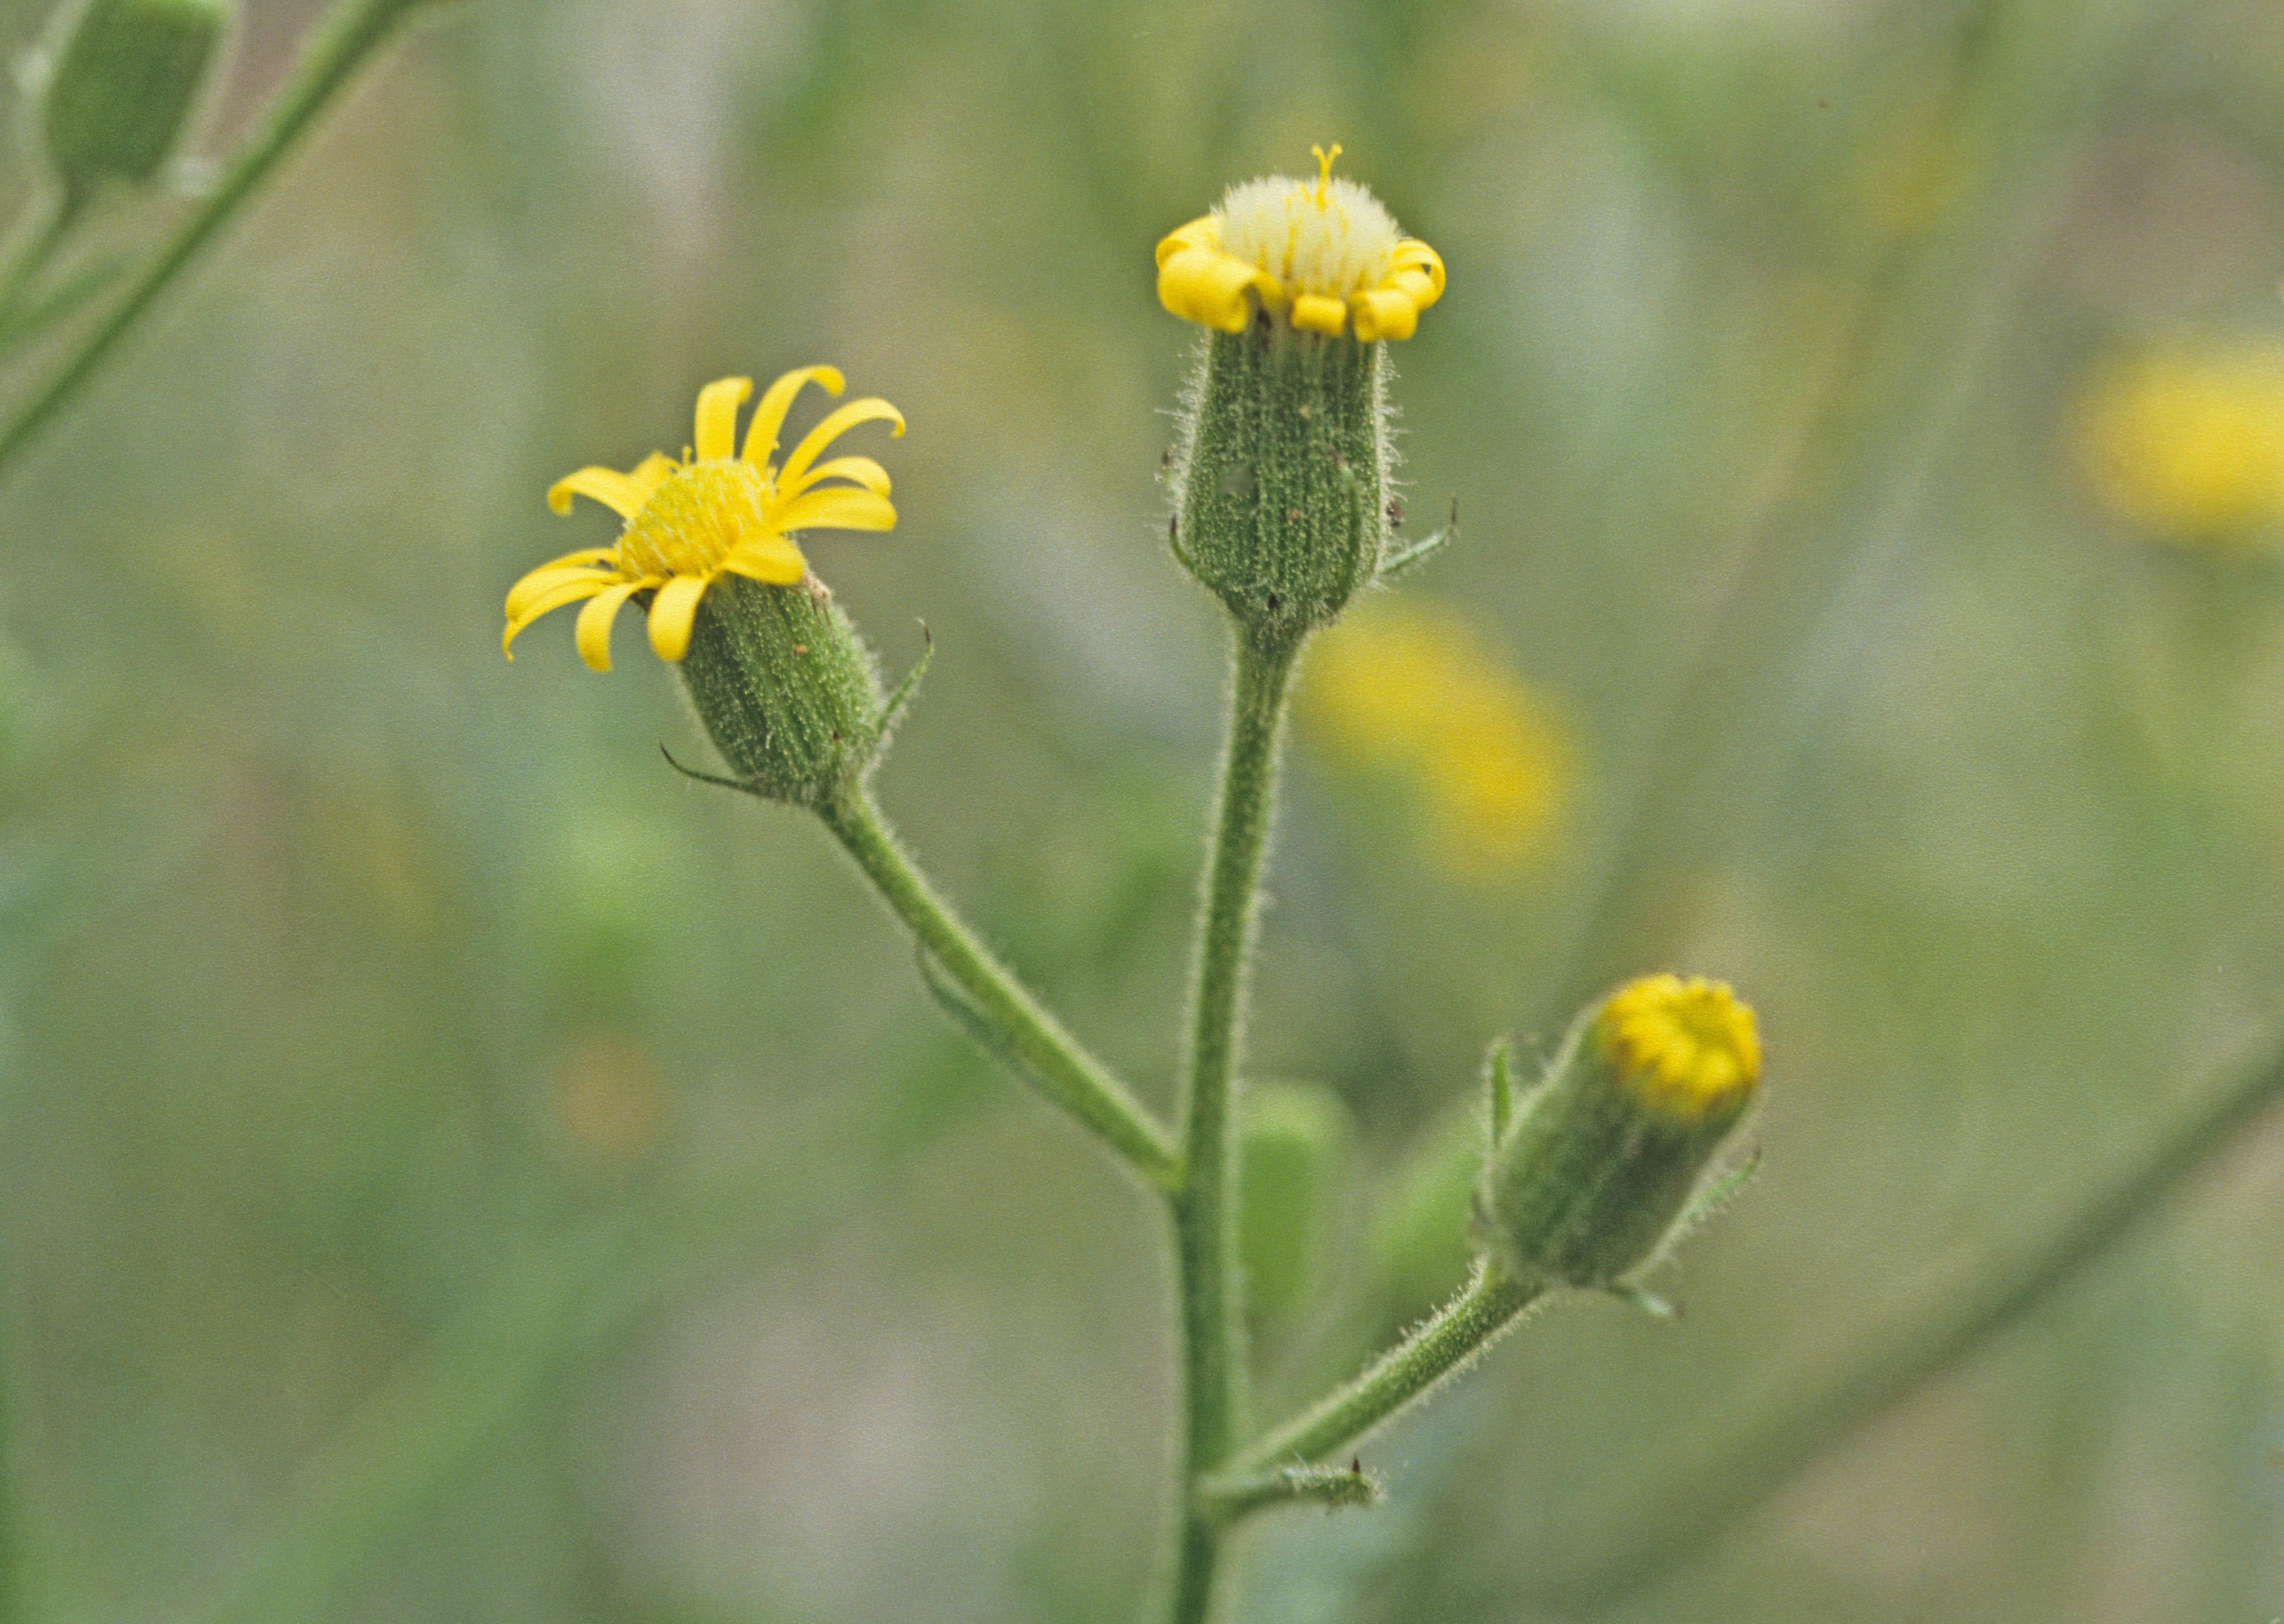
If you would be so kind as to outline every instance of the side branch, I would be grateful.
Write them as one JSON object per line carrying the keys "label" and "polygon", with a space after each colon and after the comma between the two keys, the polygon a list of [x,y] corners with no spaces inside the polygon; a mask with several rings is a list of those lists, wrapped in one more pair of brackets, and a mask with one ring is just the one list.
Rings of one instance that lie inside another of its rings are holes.
{"label": "side branch", "polygon": [[954,915],[888,832],[868,795],[859,789],[821,812],[823,820],[899,918],[911,929],[929,958],[963,996],[966,1015],[992,1034],[985,1048],[1012,1063],[1046,1094],[1099,1136],[1146,1182],[1162,1191],[1176,1187],[1182,1163],[1170,1138],[1113,1075],[1045,1011]]}
{"label": "side branch", "polygon": [[1287,1466],[1310,1464],[1349,1446],[1421,1399],[1440,1382],[1463,1369],[1517,1321],[1547,1289],[1541,1282],[1519,1280],[1485,1260],[1462,1293],[1352,1381],[1308,1410],[1247,1447],[1221,1474],[1201,1486],[1201,1498],[1208,1504],[1229,1504],[1240,1495],[1246,1480]]}

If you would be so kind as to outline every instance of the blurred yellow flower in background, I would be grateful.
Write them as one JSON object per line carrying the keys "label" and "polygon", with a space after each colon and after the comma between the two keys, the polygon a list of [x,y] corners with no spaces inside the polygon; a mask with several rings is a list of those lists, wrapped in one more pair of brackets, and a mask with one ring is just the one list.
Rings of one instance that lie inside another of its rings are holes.
{"label": "blurred yellow flower in background", "polygon": [[1475,883],[1495,883],[1535,871],[1551,855],[1576,781],[1576,746],[1554,703],[1513,672],[1459,616],[1444,609],[1384,600],[1346,618],[1318,639],[1300,693],[1302,722],[1327,755],[1346,768],[1398,775],[1415,799],[1428,856],[1447,872]]}
{"label": "blurred yellow flower in background", "polygon": [[2257,343],[2198,351],[2179,350],[2155,355],[2100,379],[2086,391],[2076,427],[2076,448],[2098,498],[2118,518],[2154,535],[2178,542],[2243,543],[2284,521],[2284,346]]}

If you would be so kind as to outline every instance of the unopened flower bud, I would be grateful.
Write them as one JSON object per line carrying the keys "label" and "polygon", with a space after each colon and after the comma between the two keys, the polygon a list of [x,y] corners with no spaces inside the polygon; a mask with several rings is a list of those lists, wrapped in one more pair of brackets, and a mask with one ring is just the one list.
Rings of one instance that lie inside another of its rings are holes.
{"label": "unopened flower bud", "polygon": [[90,0],[80,9],[56,57],[40,105],[40,130],[48,161],[67,191],[83,191],[106,179],[145,184],[155,176],[182,136],[230,20],[230,0]]}
{"label": "unopened flower bud", "polygon": [[1478,1236],[1501,1264],[1520,1276],[1593,1289],[1622,1286],[1686,1224],[1686,1212],[1709,1165],[1752,1100],[1762,1058],[1752,1011],[1723,983],[1661,973],[1631,981],[1580,1017],[1535,1093],[1508,1112],[1494,1071],[1494,1141],[1477,1196]]}
{"label": "unopened flower bud", "polygon": [[1171,475],[1177,504],[1171,541],[1177,557],[1250,630],[1275,640],[1328,621],[1381,568],[1392,467],[1385,342],[1411,337],[1420,311],[1443,293],[1443,264],[1427,244],[1402,238],[1388,211],[1362,186],[1330,175],[1334,147],[1313,182],[1271,176],[1232,188],[1217,209],[1169,235],[1158,246],[1160,298],[1169,311],[1212,329],[1186,402]]}

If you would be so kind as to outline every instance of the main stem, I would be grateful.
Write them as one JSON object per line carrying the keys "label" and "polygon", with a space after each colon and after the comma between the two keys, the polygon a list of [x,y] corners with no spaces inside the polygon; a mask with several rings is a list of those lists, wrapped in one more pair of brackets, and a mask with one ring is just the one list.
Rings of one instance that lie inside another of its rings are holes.
{"label": "main stem", "polygon": [[1274,799],[1277,753],[1288,683],[1301,644],[1299,635],[1260,636],[1240,626],[1235,632],[1231,717],[1203,907],[1194,951],[1192,1035],[1179,1118],[1185,1175],[1170,1198],[1180,1283],[1185,1370],[1181,1518],[1170,1614],[1173,1624],[1202,1624],[1209,1613],[1224,1524],[1198,1505],[1197,1485],[1231,1456],[1243,1427],[1247,1363],[1236,1228],[1237,1122],[1232,1087],[1258,893]]}
{"label": "main stem", "polygon": [[1096,1132],[1146,1180],[1164,1190],[1175,1186],[1180,1163],[1166,1136],[1109,1073],[1080,1046],[953,914],[891,835],[868,793],[859,788],[820,811],[821,818],[927,951],[997,1030],[1024,1069],[1051,1097]]}

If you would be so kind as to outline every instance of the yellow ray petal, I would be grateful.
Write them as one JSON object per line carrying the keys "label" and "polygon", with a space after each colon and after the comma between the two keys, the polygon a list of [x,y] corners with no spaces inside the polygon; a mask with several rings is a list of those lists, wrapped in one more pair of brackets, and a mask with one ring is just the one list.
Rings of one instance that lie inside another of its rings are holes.
{"label": "yellow ray petal", "polygon": [[1193,248],[1178,251],[1161,265],[1157,289],[1162,306],[1175,315],[1227,332],[1242,332],[1253,311],[1244,295],[1260,275],[1249,263],[1215,249]]}
{"label": "yellow ray petal", "polygon": [[512,642],[527,625],[555,609],[601,592],[612,584],[612,578],[598,574],[585,581],[565,581],[545,593],[526,600],[519,610],[511,611],[504,631],[502,642],[503,653],[512,660]]}
{"label": "yellow ray petal", "polygon": [[1388,288],[1361,293],[1354,301],[1355,335],[1359,341],[1369,342],[1380,340],[1403,340],[1412,337],[1417,326],[1417,310],[1414,301],[1404,293]]}
{"label": "yellow ray petal", "polygon": [[583,495],[604,504],[626,519],[631,519],[647,498],[650,492],[628,474],[600,466],[591,466],[577,471],[555,483],[547,492],[548,505],[559,515],[570,512],[574,495]]}
{"label": "yellow ray petal", "polygon": [[1336,336],[1342,332],[1346,319],[1346,307],[1341,300],[1324,295],[1302,294],[1294,300],[1289,319],[1295,328]]}
{"label": "yellow ray petal", "polygon": [[1403,239],[1391,253],[1389,263],[1396,273],[1416,269],[1428,277],[1430,290],[1427,298],[1419,301],[1419,308],[1423,308],[1441,297],[1445,289],[1445,269],[1439,255],[1429,245],[1418,239]]}
{"label": "yellow ray petal", "polygon": [[860,456],[845,456],[817,464],[804,473],[796,483],[788,483],[781,487],[781,496],[794,496],[825,480],[835,478],[846,479],[885,498],[891,494],[891,484],[886,470],[874,459]]}
{"label": "yellow ray petal", "polygon": [[527,573],[527,576],[545,571],[606,562],[615,563],[616,547],[578,549],[551,559]]}
{"label": "yellow ray petal", "polygon": [[886,420],[895,424],[895,435],[901,438],[905,427],[903,417],[891,403],[876,397],[868,397],[839,407],[817,424],[786,458],[779,477],[781,487],[797,485],[818,453],[835,438],[858,424],[872,420]]}
{"label": "yellow ray petal", "polygon": [[678,662],[687,652],[696,606],[714,576],[710,575],[677,575],[659,589],[649,612],[647,626],[651,647],[661,660]]}
{"label": "yellow ray petal", "polygon": [[1193,250],[1208,250],[1218,253],[1223,246],[1219,223],[1211,215],[1189,222],[1161,239],[1156,247],[1154,262],[1162,269],[1175,254]]}
{"label": "yellow ray petal", "polygon": [[591,582],[606,587],[622,578],[615,570],[598,570],[587,564],[548,565],[528,573],[512,586],[505,598],[505,612],[511,620],[518,616],[526,604],[565,584],[576,582]]}
{"label": "yellow ray petal", "polygon": [[884,530],[894,527],[896,511],[887,499],[869,490],[849,487],[833,487],[808,491],[785,505],[774,516],[776,525],[787,531],[817,528]]}
{"label": "yellow ray petal", "polygon": [[792,402],[804,385],[814,380],[832,396],[841,395],[846,385],[841,373],[833,367],[820,365],[790,371],[772,382],[757,404],[747,432],[743,457],[757,467],[765,467],[777,447],[778,434]]}
{"label": "yellow ray petal", "polygon": [[798,582],[808,571],[805,559],[793,542],[784,535],[765,533],[747,537],[723,560],[722,569],[770,584],[784,586]]}
{"label": "yellow ray petal", "polygon": [[615,616],[629,597],[646,583],[637,582],[623,582],[592,597],[580,613],[575,630],[575,643],[583,660],[591,669],[604,673],[610,670],[610,632]]}
{"label": "yellow ray petal", "polygon": [[653,451],[627,475],[641,491],[645,501],[680,465],[676,460],[658,451]]}
{"label": "yellow ray petal", "polygon": [[737,409],[752,394],[752,381],[749,378],[735,377],[716,380],[702,387],[697,399],[694,436],[695,457],[700,460],[716,460],[731,457],[734,448]]}

